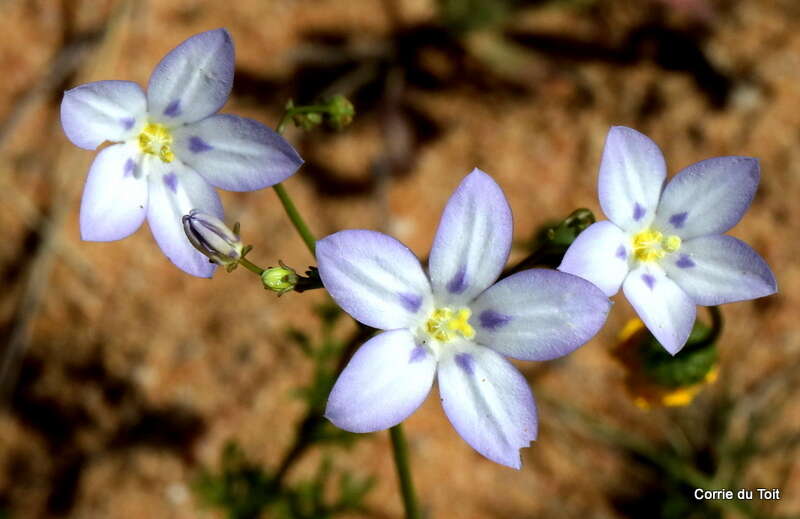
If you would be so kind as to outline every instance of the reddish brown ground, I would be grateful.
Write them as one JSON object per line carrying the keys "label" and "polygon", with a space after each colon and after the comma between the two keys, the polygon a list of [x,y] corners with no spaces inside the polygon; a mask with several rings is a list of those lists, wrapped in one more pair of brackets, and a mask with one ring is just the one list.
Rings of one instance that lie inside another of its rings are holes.
{"label": "reddish brown ground", "polygon": [[[779,296],[727,306],[720,381],[687,410],[644,412],[632,405],[622,386],[623,372],[608,353],[620,328],[634,313],[620,296],[607,325],[595,340],[560,362],[523,366],[540,401],[540,439],[524,453],[520,473],[481,459],[451,429],[434,395],[407,423],[415,481],[428,518],[591,518],[640,517],[618,503],[644,494],[653,478],[640,464],[595,440],[554,401],[583,409],[592,416],[658,441],[674,441],[683,427],[690,447],[701,449],[711,432],[707,419],[726,393],[735,401],[734,430],[741,434],[752,412],[770,410],[764,384],[787,404],[757,436],[766,441],[797,430],[800,352],[800,240],[800,7],[795,0],[718,0],[694,16],[690,1],[603,0],[524,9],[509,27],[521,37],[519,47],[500,48],[492,35],[476,34],[464,43],[470,54],[449,54],[437,43],[421,51],[414,62],[435,80],[427,89],[395,61],[384,89],[356,97],[357,122],[343,134],[306,137],[294,129],[287,133],[309,165],[285,184],[319,236],[349,227],[383,228],[425,256],[444,203],[462,176],[478,165],[503,185],[514,211],[516,237],[527,237],[543,223],[584,205],[599,212],[595,190],[598,161],[609,125],[635,126],[661,144],[672,173],[694,161],[730,153],[761,158],[762,181],[753,207],[732,233],[756,247],[778,276]],[[387,52],[391,35],[434,20],[435,1],[317,0],[135,2],[130,12],[120,2],[4,0],[0,20],[0,117],[5,131],[0,142],[0,276],[0,335],[7,344],[14,333],[27,347],[17,387],[0,419],[0,503],[15,517],[215,517],[214,512],[200,511],[187,486],[201,465],[216,464],[222,444],[235,438],[251,458],[271,467],[289,444],[303,405],[290,394],[311,375],[307,361],[284,338],[288,325],[316,330],[310,309],[324,294],[291,294],[276,300],[245,270],[203,281],[181,273],[162,256],[146,228],[124,241],[104,244],[79,241],[77,223],[81,190],[93,153],[74,148],[61,133],[58,118],[60,91],[89,80],[118,78],[144,82],[162,54],[193,33],[226,26],[237,45],[237,86],[225,110],[275,124],[288,96],[323,94],[335,78],[309,68],[298,90],[296,82],[303,63],[330,64],[344,53],[360,62],[337,86],[352,95],[362,78],[385,77],[386,68],[370,66],[370,56]],[[303,266],[313,263],[270,190],[244,194],[222,193],[230,221],[240,220],[255,262]],[[375,517],[402,517],[387,434],[376,434],[335,457],[335,464],[378,479],[366,502]],[[800,513],[800,470],[795,453],[784,451],[746,465],[744,487],[781,487],[782,501],[754,505],[773,514]],[[337,34],[345,44],[331,56],[309,43],[311,33]],[[76,40],[108,27],[71,61],[58,58]],[[301,461],[290,477],[308,475],[320,458],[316,449]],[[389,179],[375,183],[374,173],[389,171]]]}

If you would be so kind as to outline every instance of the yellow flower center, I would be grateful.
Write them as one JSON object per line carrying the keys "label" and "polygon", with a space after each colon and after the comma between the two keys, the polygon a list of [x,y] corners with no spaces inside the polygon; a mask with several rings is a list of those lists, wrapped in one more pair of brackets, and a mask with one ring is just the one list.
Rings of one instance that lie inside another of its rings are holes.
{"label": "yellow flower center", "polygon": [[472,312],[468,308],[463,308],[455,311],[449,308],[445,307],[435,309],[431,314],[426,323],[425,328],[428,334],[435,339],[441,342],[448,342],[454,340],[460,336],[467,339],[472,339],[475,335],[475,331],[468,322]]}
{"label": "yellow flower center", "polygon": [[632,242],[633,254],[635,258],[641,262],[652,262],[662,259],[666,254],[675,252],[680,249],[681,243],[681,237],[674,235],[664,237],[662,233],[653,229],[649,228],[638,233],[633,237]]}
{"label": "yellow flower center", "polygon": [[164,162],[168,163],[173,161],[175,157],[171,149],[173,138],[168,128],[162,124],[154,123],[148,123],[143,129],[138,138],[139,145],[143,153],[151,154],[157,156]]}

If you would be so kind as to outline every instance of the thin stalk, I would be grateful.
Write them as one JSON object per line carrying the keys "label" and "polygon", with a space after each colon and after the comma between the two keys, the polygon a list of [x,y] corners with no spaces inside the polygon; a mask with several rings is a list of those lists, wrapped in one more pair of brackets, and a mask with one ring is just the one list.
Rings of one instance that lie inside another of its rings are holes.
{"label": "thin stalk", "polygon": [[[394,458],[407,519],[420,519],[415,493],[412,481],[406,441],[400,424],[390,429],[390,434]],[[285,189],[279,182],[273,188],[278,196],[288,216],[313,256],[315,256],[315,248],[316,240]],[[277,134],[282,134],[292,116],[298,113],[307,113],[324,111],[327,107],[313,106],[289,108],[284,113],[276,128]],[[293,448],[288,459],[293,459],[303,450],[302,441]],[[278,472],[282,478],[288,468],[288,464],[283,462]]]}
{"label": "thin stalk", "polygon": [[276,128],[276,132],[282,135],[286,128],[286,126],[294,115],[306,113],[325,112],[329,109],[327,105],[310,105],[308,106],[294,107],[286,109]]}
{"label": "thin stalk", "polygon": [[316,240],[314,236],[307,225],[294,204],[290,196],[285,189],[282,184],[278,183],[273,186],[273,188],[280,200],[289,218],[297,231],[305,243],[312,255],[315,255],[315,246]]}
{"label": "thin stalk", "polygon": [[[279,198],[290,220],[313,256],[315,256],[315,247],[316,239],[300,214],[290,196],[281,183],[277,183],[272,187]],[[297,113],[306,113],[320,110],[320,106],[302,107],[290,108],[285,111],[276,128],[276,132],[282,135],[291,117]]]}
{"label": "thin stalk", "polygon": [[402,423],[390,428],[390,436],[392,444],[395,463],[404,506],[406,519],[420,519],[421,516],[419,512],[414,488],[411,476],[407,445],[402,427]]}
{"label": "thin stalk", "polygon": [[238,263],[246,268],[251,271],[260,276],[264,271],[264,270],[243,257],[238,259]]}

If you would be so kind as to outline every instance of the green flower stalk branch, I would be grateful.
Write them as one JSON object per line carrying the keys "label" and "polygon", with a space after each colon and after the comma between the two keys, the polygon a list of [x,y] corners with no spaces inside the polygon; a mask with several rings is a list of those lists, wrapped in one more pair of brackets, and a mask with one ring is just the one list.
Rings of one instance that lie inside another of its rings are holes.
{"label": "green flower stalk branch", "polygon": [[[307,130],[322,122],[323,115],[332,126],[339,129],[350,123],[354,114],[352,104],[343,96],[335,96],[324,105],[296,106],[290,101],[283,116],[275,130],[279,135],[284,132],[289,121],[293,120],[295,124]],[[401,425],[390,428],[394,462],[396,466],[402,497],[407,519],[419,519],[419,513],[411,475],[408,451]],[[289,194],[281,184],[277,184],[273,187],[290,219],[311,253],[315,255],[316,239],[294,204]],[[292,290],[288,286],[292,277],[296,278],[294,271],[289,272],[282,263],[283,272],[279,272],[271,282],[276,282],[278,290]],[[312,273],[319,281],[316,268],[310,267],[308,279],[312,279]],[[301,440],[289,453],[296,454],[297,449],[302,449],[303,444]],[[285,464],[282,462],[280,474],[285,473]],[[317,286],[301,287],[301,292]],[[307,417],[303,425],[315,419],[311,417]],[[346,360],[350,355],[343,355],[342,360]],[[262,280],[267,272],[262,270]],[[268,287],[268,281],[264,279],[265,287]]]}
{"label": "green flower stalk branch", "polygon": [[315,247],[316,239],[312,233],[297,209],[292,199],[282,184],[278,183],[273,186],[274,191],[280,200],[287,215],[302,239],[313,256],[315,253]]}
{"label": "green flower stalk branch", "polygon": [[351,123],[355,114],[354,108],[348,99],[341,95],[335,95],[322,104],[299,106],[295,106],[292,100],[287,103],[285,111],[276,128],[276,133],[283,134],[289,122],[293,121],[295,125],[307,131],[311,129],[325,121],[336,130],[340,130]]}
{"label": "green flower stalk branch", "polygon": [[[342,96],[334,96],[328,102],[316,105],[295,106],[292,100],[288,102],[285,111],[276,128],[276,132],[282,136],[289,122],[293,120],[296,125],[308,131],[326,119],[331,126],[340,129],[351,123],[355,112],[351,103]],[[297,209],[292,199],[281,183],[273,185],[274,190],[281,202],[289,218],[311,253],[314,255],[316,239]]]}

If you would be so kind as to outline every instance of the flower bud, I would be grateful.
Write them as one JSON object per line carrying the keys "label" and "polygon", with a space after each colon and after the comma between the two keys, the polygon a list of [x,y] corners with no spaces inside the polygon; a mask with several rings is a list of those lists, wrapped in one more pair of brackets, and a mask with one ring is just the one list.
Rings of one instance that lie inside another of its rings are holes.
{"label": "flower bud", "polygon": [[280,266],[266,269],[261,275],[263,286],[267,289],[275,292],[281,295],[294,289],[299,279],[295,270],[287,266],[281,261],[279,261]]}
{"label": "flower bud", "polygon": [[328,112],[331,125],[336,129],[341,129],[350,124],[352,121],[355,114],[355,110],[351,102],[345,97],[341,95],[337,95],[328,100]]}
{"label": "flower bud", "polygon": [[182,218],[185,234],[194,247],[216,264],[229,267],[235,266],[243,254],[244,247],[236,231],[230,229],[219,219],[209,214],[194,209]]}

